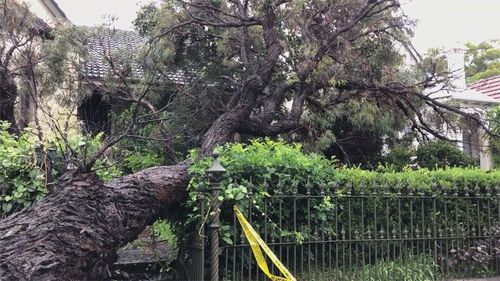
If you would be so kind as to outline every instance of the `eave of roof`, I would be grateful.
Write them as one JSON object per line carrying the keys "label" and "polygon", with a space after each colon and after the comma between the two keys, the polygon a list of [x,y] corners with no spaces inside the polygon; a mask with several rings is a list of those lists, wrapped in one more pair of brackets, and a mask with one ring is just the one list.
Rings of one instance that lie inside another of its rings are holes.
{"label": "eave of roof", "polygon": [[64,12],[55,1],[56,0],[40,0],[40,1],[47,9],[52,15],[53,17],[64,20],[69,21],[65,13]]}
{"label": "eave of roof", "polygon": [[500,100],[497,100],[493,98],[478,91],[471,89],[466,89],[462,90],[441,90],[428,95],[432,98],[437,99],[448,99],[455,100],[461,103],[466,104],[470,104],[480,106],[491,106],[495,105],[500,104]]}
{"label": "eave of roof", "polygon": [[23,10],[29,20],[27,21],[30,25],[27,26],[29,32],[46,39],[52,39],[51,33],[52,27],[39,17],[31,11],[26,3],[14,1],[10,3],[15,6],[19,9]]}
{"label": "eave of roof", "polygon": [[491,97],[473,89],[466,89],[462,91],[455,92],[452,97],[453,99],[469,103],[480,105],[495,105],[500,104],[500,100],[495,99]]}

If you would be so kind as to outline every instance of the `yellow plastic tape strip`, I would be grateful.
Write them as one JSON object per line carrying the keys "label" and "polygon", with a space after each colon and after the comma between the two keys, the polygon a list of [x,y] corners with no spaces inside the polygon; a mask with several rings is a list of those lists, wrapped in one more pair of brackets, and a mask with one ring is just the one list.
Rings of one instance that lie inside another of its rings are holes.
{"label": "yellow plastic tape strip", "polygon": [[[246,237],[248,240],[255,257],[257,263],[260,268],[264,273],[270,279],[274,281],[296,281],[295,278],[279,260],[248,222],[238,208],[234,205],[234,211]],[[271,273],[268,267],[264,256],[261,250],[263,250],[273,263],[285,277],[276,276]]]}

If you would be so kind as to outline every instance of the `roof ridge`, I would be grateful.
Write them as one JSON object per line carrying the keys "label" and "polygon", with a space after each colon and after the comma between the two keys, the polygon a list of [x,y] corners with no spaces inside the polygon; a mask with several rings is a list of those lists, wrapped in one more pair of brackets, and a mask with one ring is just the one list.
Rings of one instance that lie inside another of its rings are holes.
{"label": "roof ridge", "polygon": [[79,25],[78,24],[77,28],[80,28],[92,31],[96,30],[100,28],[103,28],[103,30],[108,31],[115,31],[124,32],[133,33],[139,36],[144,37],[138,31],[134,30],[130,30],[117,28],[113,27],[99,26]]}

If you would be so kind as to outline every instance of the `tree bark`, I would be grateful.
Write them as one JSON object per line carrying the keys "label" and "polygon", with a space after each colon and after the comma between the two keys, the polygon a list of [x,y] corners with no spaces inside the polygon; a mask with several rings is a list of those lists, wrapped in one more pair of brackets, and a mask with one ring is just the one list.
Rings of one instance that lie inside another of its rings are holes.
{"label": "tree bark", "polygon": [[201,149],[202,155],[207,155],[211,154],[214,147],[231,141],[233,135],[237,130],[237,128],[241,125],[242,121],[248,118],[249,112],[247,112],[242,108],[236,108],[221,115],[212,125],[205,135],[203,143]]}
{"label": "tree bark", "polygon": [[30,119],[30,96],[28,92],[26,91],[21,91],[20,95],[19,104],[19,113],[17,122],[19,130],[22,130],[28,127]]}
{"label": "tree bark", "polygon": [[17,96],[17,87],[14,80],[9,73],[5,71],[1,71],[1,65],[0,67],[0,121],[6,121],[10,123],[10,127],[9,131],[12,133],[17,133],[18,130],[15,117],[15,104]]}
{"label": "tree bark", "polygon": [[65,176],[69,179],[60,183],[58,192],[48,196],[42,201],[25,210],[0,221],[0,280],[106,280],[109,276],[108,264],[112,264],[116,259],[116,250],[138,236],[144,228],[158,218],[163,211],[172,212],[186,199],[186,188],[188,181],[187,164],[180,164],[173,166],[167,166],[150,168],[131,175],[125,176],[107,184],[103,184],[92,174]]}

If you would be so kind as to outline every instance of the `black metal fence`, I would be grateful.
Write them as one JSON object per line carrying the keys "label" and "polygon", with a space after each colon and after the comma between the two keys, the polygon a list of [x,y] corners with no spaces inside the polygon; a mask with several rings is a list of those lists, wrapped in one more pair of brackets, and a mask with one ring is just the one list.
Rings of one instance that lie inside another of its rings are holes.
{"label": "black metal fence", "polygon": [[[320,185],[316,189],[311,186],[286,188],[289,192],[282,192],[283,187],[248,187],[247,197],[237,202],[248,220],[288,269],[300,280],[439,280],[462,277],[494,276],[500,274],[500,187],[493,188],[476,186],[470,190],[466,187],[442,188],[434,184],[432,190],[424,191],[418,188],[403,187],[365,188],[363,184],[344,187]],[[220,235],[226,241],[220,245],[219,265],[219,280],[268,280],[258,268],[249,245],[232,211],[232,203],[226,202],[221,205],[220,220]],[[279,272],[268,262],[271,271]]]}
{"label": "black metal fence", "polygon": [[[269,187],[266,182],[256,186],[246,181],[246,187],[233,183],[239,188],[221,188],[220,184],[225,169],[215,160],[212,166],[208,171],[210,185],[200,188],[198,204],[201,218],[193,249],[191,280],[267,280],[255,261],[252,251],[233,211],[233,204],[237,204],[253,227],[272,250],[298,280],[404,280],[408,281],[433,280],[449,280],[455,278],[496,276],[500,275],[500,186],[490,187],[479,181],[471,187],[462,181],[459,186],[444,186],[434,183],[428,188],[421,186],[381,186],[350,180],[348,184],[341,186],[335,183],[308,183],[303,186],[290,179],[286,182],[279,180],[276,186]],[[268,260],[271,272],[278,274],[278,269]],[[234,198],[223,202],[221,198]]]}

